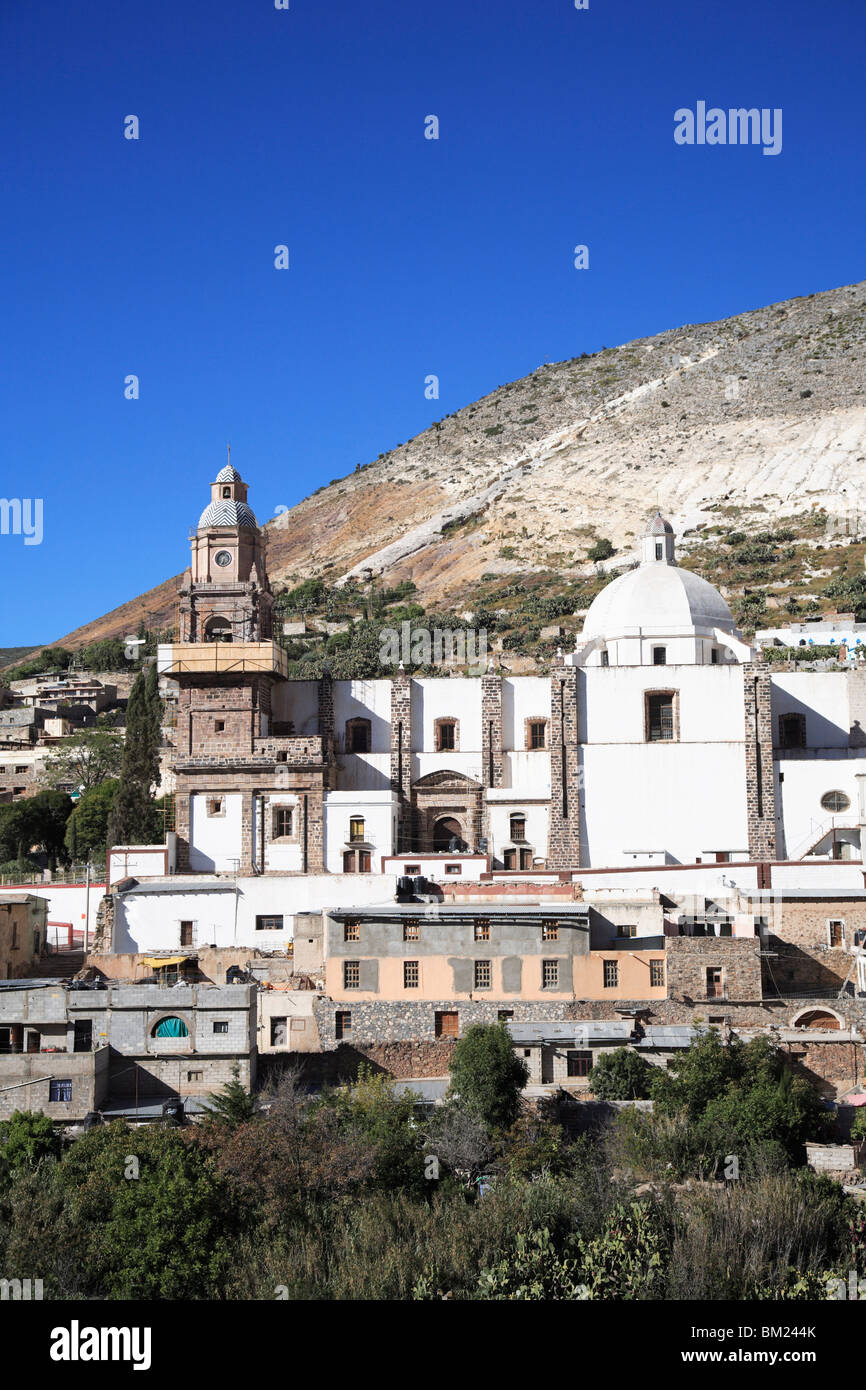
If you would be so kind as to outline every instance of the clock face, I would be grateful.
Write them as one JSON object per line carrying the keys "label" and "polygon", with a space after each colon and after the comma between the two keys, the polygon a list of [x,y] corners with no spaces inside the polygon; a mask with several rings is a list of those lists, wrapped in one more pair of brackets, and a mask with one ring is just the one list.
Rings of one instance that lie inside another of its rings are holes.
{"label": "clock face", "polygon": [[230,552],[226,550],[220,550],[215,554],[214,558],[216,564],[222,567],[230,565],[232,561],[232,556]]}

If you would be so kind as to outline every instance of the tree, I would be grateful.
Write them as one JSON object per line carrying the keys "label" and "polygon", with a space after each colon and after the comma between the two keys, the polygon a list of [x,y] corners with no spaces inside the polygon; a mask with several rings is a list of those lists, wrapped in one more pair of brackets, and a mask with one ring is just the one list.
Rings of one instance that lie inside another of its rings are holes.
{"label": "tree", "polygon": [[40,1112],[27,1112],[15,1111],[7,1120],[0,1122],[0,1179],[5,1179],[9,1175],[22,1168],[34,1169],[44,1158],[59,1158],[62,1147],[62,1140],[50,1118]]}
{"label": "tree", "polygon": [[152,842],[160,830],[152,795],[159,778],[159,757],[161,722],[161,703],[158,693],[158,679],[155,665],[151,664],[146,675],[142,670],[137,675],[128,700],[126,736],[120,773],[120,781],[109,819],[109,838],[113,844],[144,844]]}
{"label": "tree", "polygon": [[0,861],[8,861],[16,858],[23,861],[27,860],[31,849],[41,847],[47,856],[51,867],[55,867],[58,856],[65,858],[65,833],[66,823],[72,810],[72,803],[67,793],[45,790],[33,796],[0,808]]}
{"label": "tree", "polygon": [[211,1117],[213,1122],[230,1128],[234,1128],[252,1119],[257,1112],[257,1101],[244,1087],[239,1079],[239,1068],[236,1063],[232,1069],[232,1080],[224,1085],[219,1092],[211,1093],[207,1098],[212,1108]]}
{"label": "tree", "polygon": [[110,779],[84,793],[76,805],[66,825],[65,842],[68,853],[73,860],[84,859],[95,851],[101,856],[106,850],[109,818],[119,785],[118,779]]}
{"label": "tree", "polygon": [[505,1128],[514,1123],[519,1111],[522,1091],[528,1078],[528,1069],[524,1061],[516,1056],[510,1035],[504,1023],[488,1025],[480,1024],[471,1025],[455,1047],[450,1069],[451,1080],[449,1093],[461,1107],[476,1115],[491,1129]]}
{"label": "tree", "polygon": [[602,537],[588,550],[587,554],[590,561],[598,562],[606,559],[615,554],[615,549],[609,538]]}
{"label": "tree", "polygon": [[62,749],[45,760],[45,776],[51,785],[66,784],[87,792],[119,774],[122,765],[124,746],[123,736],[100,729],[82,731],[65,740]]}
{"label": "tree", "polygon": [[590,1087],[597,1098],[604,1101],[619,1101],[649,1098],[654,1068],[636,1052],[627,1048],[617,1048],[610,1052],[601,1054],[589,1074]]}

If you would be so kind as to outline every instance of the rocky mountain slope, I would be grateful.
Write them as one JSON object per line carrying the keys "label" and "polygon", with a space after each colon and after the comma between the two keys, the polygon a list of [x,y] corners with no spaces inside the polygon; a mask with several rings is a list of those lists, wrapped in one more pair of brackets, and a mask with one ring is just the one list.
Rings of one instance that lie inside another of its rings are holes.
{"label": "rocky mountain slope", "polygon": [[[490,580],[546,571],[572,581],[593,573],[586,551],[600,537],[609,537],[618,553],[605,564],[612,569],[636,557],[635,543],[647,513],[658,505],[672,520],[686,551],[696,545],[696,568],[713,567],[706,555],[706,532],[723,516],[746,532],[771,529],[781,518],[822,514],[821,543],[856,539],[866,526],[866,423],[866,282],[750,311],[719,322],[687,326],[569,361],[544,366],[436,423],[424,433],[322,489],[268,524],[270,573],[276,589],[316,574],[333,584],[370,566],[389,585],[411,579],[421,605],[464,610]],[[177,577],[57,640],[69,647],[134,631],[142,618],[152,627],[169,627],[174,619]],[[256,481],[253,468],[248,479],[255,505]]]}

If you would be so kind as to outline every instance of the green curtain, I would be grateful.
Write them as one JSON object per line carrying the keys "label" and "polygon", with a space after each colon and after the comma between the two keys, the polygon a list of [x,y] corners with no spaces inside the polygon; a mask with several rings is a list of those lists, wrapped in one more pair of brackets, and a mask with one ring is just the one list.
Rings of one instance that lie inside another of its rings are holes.
{"label": "green curtain", "polygon": [[188,1030],[186,1025],[182,1019],[173,1016],[161,1020],[157,1026],[155,1036],[159,1038],[174,1037],[184,1037],[188,1036]]}

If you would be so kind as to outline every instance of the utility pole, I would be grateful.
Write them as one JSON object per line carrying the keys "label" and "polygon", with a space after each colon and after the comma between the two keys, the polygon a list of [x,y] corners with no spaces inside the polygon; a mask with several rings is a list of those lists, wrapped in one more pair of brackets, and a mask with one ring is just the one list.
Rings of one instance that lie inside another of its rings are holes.
{"label": "utility pole", "polygon": [[88,952],[89,942],[89,915],[90,895],[91,873],[91,862],[89,854],[86,865],[86,878],[85,917],[84,940],[84,947],[85,959]]}

